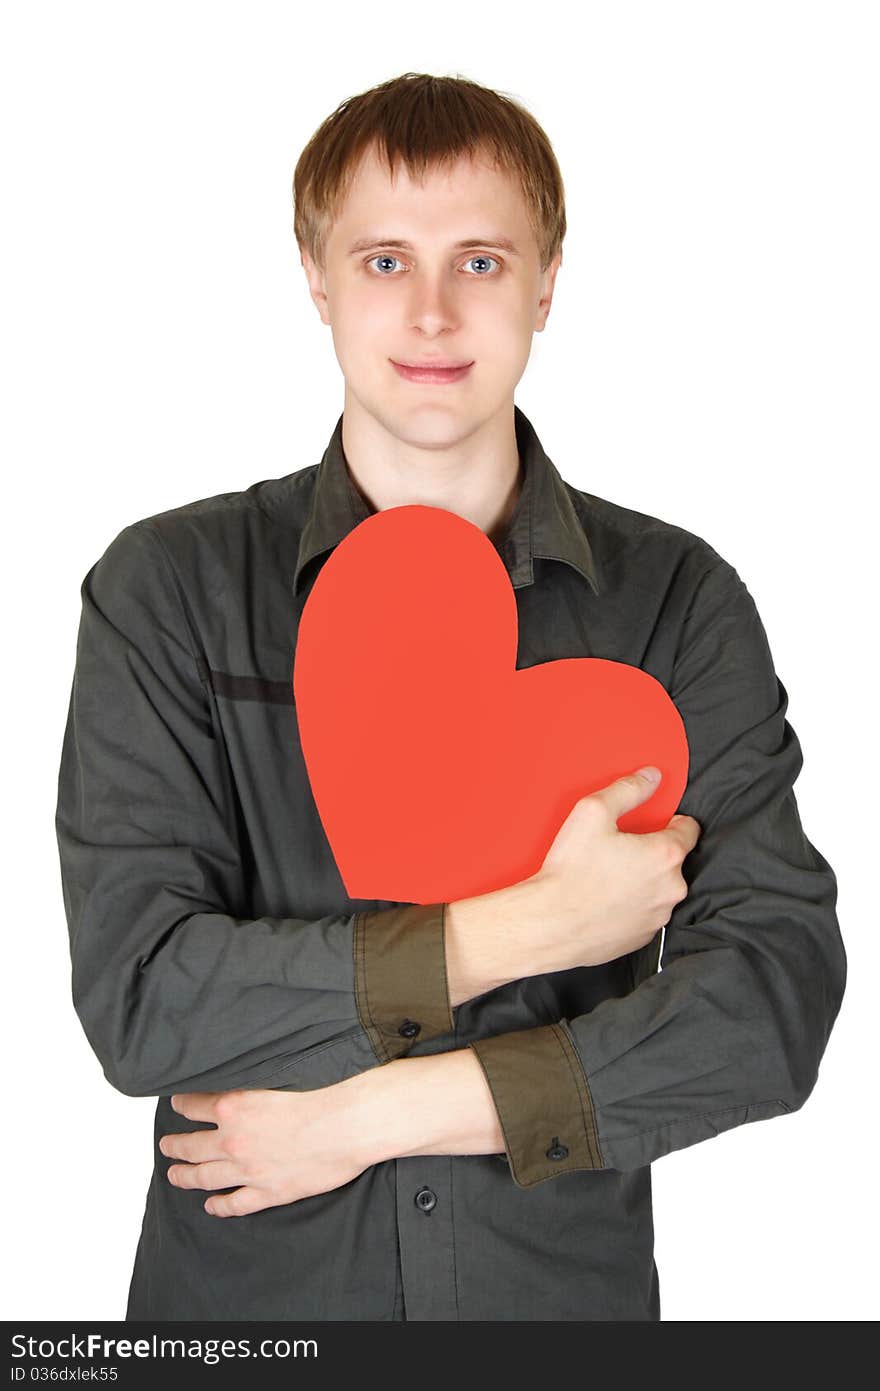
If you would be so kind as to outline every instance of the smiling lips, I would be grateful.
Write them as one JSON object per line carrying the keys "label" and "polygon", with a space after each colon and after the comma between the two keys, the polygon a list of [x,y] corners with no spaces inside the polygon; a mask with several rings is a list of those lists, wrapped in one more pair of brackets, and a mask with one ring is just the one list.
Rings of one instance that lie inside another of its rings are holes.
{"label": "smiling lips", "polygon": [[473,362],[456,367],[430,368],[425,366],[406,366],[391,359],[392,364],[399,375],[406,380],[418,383],[431,384],[439,384],[456,382],[464,377],[473,365]]}

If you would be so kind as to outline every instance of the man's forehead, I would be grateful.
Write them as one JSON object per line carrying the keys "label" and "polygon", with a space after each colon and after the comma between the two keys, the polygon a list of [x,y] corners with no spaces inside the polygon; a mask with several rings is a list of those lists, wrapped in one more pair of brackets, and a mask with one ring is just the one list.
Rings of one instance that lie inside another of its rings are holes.
{"label": "man's forehead", "polygon": [[[354,169],[347,191],[338,208],[334,230],[344,240],[343,252],[369,249],[378,244],[412,250],[414,245],[409,228],[394,224],[397,209],[424,216],[426,199],[432,199],[431,238],[459,249],[492,245],[511,254],[524,254],[529,235],[529,223],[524,195],[514,176],[485,164],[473,166],[465,155],[465,166],[431,167],[421,176],[412,175],[403,162],[398,163],[393,180],[386,164],[373,154]],[[445,198],[449,207],[448,236],[444,237],[442,225],[437,223],[437,203]],[[498,181],[507,186],[507,198]],[[499,201],[503,200],[503,212],[499,214]]]}

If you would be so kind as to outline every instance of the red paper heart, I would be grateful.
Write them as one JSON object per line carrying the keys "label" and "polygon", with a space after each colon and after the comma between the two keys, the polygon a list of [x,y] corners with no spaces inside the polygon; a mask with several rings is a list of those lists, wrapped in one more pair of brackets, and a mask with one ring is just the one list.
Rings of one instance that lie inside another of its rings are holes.
{"label": "red paper heart", "polygon": [[349,898],[424,904],[478,895],[518,882],[538,871],[556,833],[577,800],[648,763],[659,767],[664,777],[652,797],[617,820],[620,831],[641,832],[662,829],[676,810],[687,782],[688,750],[683,720],[661,683],[638,667],[599,658],[565,658],[516,671],[518,624],[515,592],[497,551],[479,527],[445,509],[409,504],[376,512],[349,532],[323,565],[302,612],[293,675],[294,698],[304,760],[317,808]]}

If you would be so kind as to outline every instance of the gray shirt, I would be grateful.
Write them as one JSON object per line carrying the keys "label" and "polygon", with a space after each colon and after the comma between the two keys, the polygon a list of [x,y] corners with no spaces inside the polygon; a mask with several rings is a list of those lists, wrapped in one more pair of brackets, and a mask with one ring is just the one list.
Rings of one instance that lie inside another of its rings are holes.
{"label": "gray shirt", "polygon": [[[299,617],[323,560],[370,511],[344,460],[341,415],[320,463],[126,525],[85,575],[74,678],[60,766],[56,825],[71,952],[73,1005],[110,1084],[129,1096],[156,1096],[153,1167],[125,1316],[131,1320],[659,1320],[661,1308],[653,1245],[651,1162],[738,1125],[796,1111],[810,1095],[845,988],[846,958],[836,915],[836,875],[802,830],[793,789],[803,758],[755,603],[734,567],[694,533],[575,488],[561,478],[521,409],[514,408],[523,489],[499,547],[519,613],[517,669],[564,658],[601,657],[645,669],[667,689],[684,722],[691,758],[680,811],[696,817],[703,831],[682,867],[689,891],[649,947],[597,966],[522,978],[451,1008],[445,978],[444,905],[349,900],[316,810],[299,742],[292,681]],[[205,1192],[171,1186],[159,1137],[201,1126],[171,1110],[173,1092],[324,1087],[394,1059],[470,1047],[482,1063],[507,1146],[501,1155],[412,1156],[381,1161],[338,1189],[242,1217],[218,1219],[204,1212]]]}

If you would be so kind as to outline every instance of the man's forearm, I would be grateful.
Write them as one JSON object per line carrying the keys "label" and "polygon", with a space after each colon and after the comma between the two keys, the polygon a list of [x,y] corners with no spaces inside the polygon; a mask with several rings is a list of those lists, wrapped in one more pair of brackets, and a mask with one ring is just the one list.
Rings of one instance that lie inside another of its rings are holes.
{"label": "man's forearm", "polygon": [[338,1085],[350,1089],[353,1100],[353,1123],[362,1149],[371,1164],[392,1158],[424,1154],[466,1154],[501,1153],[506,1146],[492,1094],[478,1058],[469,1047],[448,1052],[396,1060],[353,1077]]}
{"label": "man's forearm", "polygon": [[535,879],[528,880],[482,895],[450,902],[446,906],[445,929],[447,979],[451,1006],[455,1007],[464,1001],[512,981],[540,972],[535,947],[539,940],[540,911],[539,906],[540,889]]}
{"label": "man's forearm", "polygon": [[[478,1058],[468,1047],[442,1053],[397,1059],[354,1076],[337,1085],[350,1097],[352,1138],[370,1165],[386,1159],[424,1154],[474,1154],[503,1152],[505,1142],[493,1096]],[[540,939],[541,889],[534,878],[486,894],[449,902],[444,913],[447,980],[451,1007],[514,980],[542,971],[536,947]]]}

